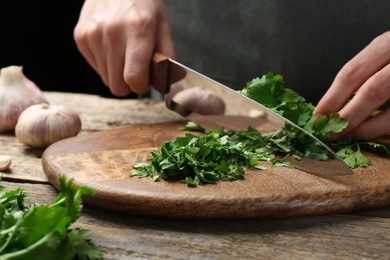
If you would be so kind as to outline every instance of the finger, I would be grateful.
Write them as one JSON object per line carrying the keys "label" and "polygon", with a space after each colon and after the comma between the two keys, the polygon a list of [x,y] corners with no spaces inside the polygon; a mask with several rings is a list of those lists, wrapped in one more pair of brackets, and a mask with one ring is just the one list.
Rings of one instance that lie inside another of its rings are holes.
{"label": "finger", "polygon": [[390,32],[386,32],[376,38],[364,49],[343,67],[337,75],[334,81],[329,89],[318,104],[315,110],[315,114],[328,114],[339,111],[344,106],[346,101],[350,98],[365,81],[390,62],[390,52],[389,50]]}
{"label": "finger", "polygon": [[105,48],[107,55],[107,61],[108,84],[110,88],[111,93],[116,96],[125,96],[131,93],[131,89],[124,80],[123,75],[124,68],[126,47],[124,39],[120,29],[117,29],[113,31],[108,31],[104,38],[105,40]]}
{"label": "finger", "polygon": [[102,30],[99,29],[99,25],[98,26],[96,23],[94,27],[90,27],[86,34],[87,40],[89,44],[89,48],[92,53],[94,53],[94,57],[96,65],[96,70],[100,76],[102,80],[106,86],[109,86],[108,74],[107,69],[106,57],[103,40],[104,36]]}
{"label": "finger", "polygon": [[371,115],[373,111],[377,109],[387,101],[390,97],[390,64],[386,66],[365,82],[356,94],[346,106],[338,112],[341,115],[339,116],[349,121],[347,128],[343,131],[343,135],[354,129],[358,126],[367,118]]}
{"label": "finger", "polygon": [[163,21],[158,24],[158,32],[156,42],[157,42],[156,51],[157,51],[172,59],[176,59],[177,57],[175,50],[173,41],[172,30],[166,14],[165,12],[162,16],[163,16],[162,20]]}
{"label": "finger", "polygon": [[142,94],[148,91],[149,87],[149,68],[151,60],[155,45],[155,25],[152,21],[152,17],[150,21],[144,21],[140,23],[144,25],[142,29],[136,30],[129,36],[129,40],[127,41],[123,77],[126,84],[130,86],[132,91],[139,94]]}
{"label": "finger", "polygon": [[90,66],[98,73],[98,69],[96,61],[93,53],[90,49],[88,43],[88,38],[85,31],[80,29],[81,28],[76,27],[73,33],[75,42],[77,47],[80,52],[84,57]]}
{"label": "finger", "polygon": [[378,115],[365,121],[351,132],[351,136],[355,139],[360,140],[370,140],[378,138],[385,135],[390,134],[390,110],[389,108],[384,111],[383,111]]}

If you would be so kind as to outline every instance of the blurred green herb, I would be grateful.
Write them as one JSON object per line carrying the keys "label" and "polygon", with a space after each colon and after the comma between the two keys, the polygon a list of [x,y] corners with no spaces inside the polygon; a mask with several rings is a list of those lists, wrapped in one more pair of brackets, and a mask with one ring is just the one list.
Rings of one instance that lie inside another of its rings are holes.
{"label": "blurred green herb", "polygon": [[37,204],[27,207],[24,202],[26,195],[22,189],[18,188],[7,192],[3,186],[0,186],[0,259],[102,259],[102,254],[101,250],[90,242],[86,237],[91,233],[87,230],[71,229],[68,227],[77,220],[80,214],[82,207],[82,195],[94,195],[93,191],[85,187],[76,188],[73,183],[73,179],[67,182],[63,175],[59,179],[60,190],[59,194],[51,205],[43,205]]}

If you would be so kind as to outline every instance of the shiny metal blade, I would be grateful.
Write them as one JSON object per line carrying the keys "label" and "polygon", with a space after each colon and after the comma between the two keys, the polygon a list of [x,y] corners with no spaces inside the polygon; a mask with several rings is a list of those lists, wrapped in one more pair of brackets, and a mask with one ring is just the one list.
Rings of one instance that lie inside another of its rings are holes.
{"label": "shiny metal blade", "polygon": [[325,152],[330,155],[331,159],[327,161],[312,160],[305,158],[292,161],[293,165],[299,169],[317,175],[348,175],[353,174],[352,170],[323,142],[308,132],[292,122],[264,106],[232,89],[189,68],[171,59],[164,59],[165,72],[161,73],[161,67],[157,70],[160,73],[159,84],[156,79],[152,80],[152,84],[156,89],[165,94],[165,101],[168,108],[176,112],[190,121],[192,121],[209,130],[220,128],[237,131],[246,130],[250,127],[255,128],[263,134],[274,131],[280,130],[287,124],[297,129],[314,140],[317,146]]}

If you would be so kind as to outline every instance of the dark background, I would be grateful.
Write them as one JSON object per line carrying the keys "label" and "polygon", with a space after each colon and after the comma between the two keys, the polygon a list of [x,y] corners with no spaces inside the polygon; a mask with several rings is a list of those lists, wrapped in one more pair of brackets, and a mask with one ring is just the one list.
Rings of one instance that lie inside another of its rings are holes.
{"label": "dark background", "polygon": [[[315,104],[325,92],[342,66],[369,43],[373,38],[390,29],[390,0],[330,0],[324,1],[302,0],[206,0],[165,0],[172,26],[174,39],[179,61],[235,89],[241,89],[247,81],[270,71],[284,75],[286,86],[292,88]],[[88,65],[77,49],[73,39],[73,30],[84,0],[51,1],[47,0],[2,0],[0,22],[0,66],[22,65],[26,75],[44,90],[77,92],[98,94],[108,97],[113,97],[94,70]],[[135,97],[131,95],[125,98]]]}
{"label": "dark background", "polygon": [[316,104],[331,84],[335,76],[342,66],[373,40],[377,36],[390,29],[390,0],[384,0],[242,0],[238,1],[226,0],[165,0],[173,26],[175,43],[180,61],[235,89],[242,89],[247,81],[271,71],[283,75],[287,87],[294,89],[308,100]]}
{"label": "dark background", "polygon": [[41,0],[32,1],[26,0],[3,0],[1,5],[0,26],[0,66],[18,65],[23,66],[24,73],[42,89],[48,91],[60,91],[99,94],[108,97],[113,97],[109,90],[102,82],[100,78],[97,74],[88,64],[78,50],[73,39],[73,30],[77,22],[82,5],[84,0],[69,0],[63,1]]}

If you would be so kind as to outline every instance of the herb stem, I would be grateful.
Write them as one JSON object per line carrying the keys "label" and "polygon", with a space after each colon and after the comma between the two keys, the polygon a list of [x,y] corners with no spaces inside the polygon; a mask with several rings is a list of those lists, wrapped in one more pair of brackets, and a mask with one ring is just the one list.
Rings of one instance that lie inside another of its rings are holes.
{"label": "herb stem", "polygon": [[19,218],[15,225],[12,227],[12,231],[10,235],[8,237],[4,244],[1,246],[0,251],[0,256],[1,254],[7,247],[9,243],[10,243],[16,232],[16,231],[23,222],[24,218],[24,217],[20,218]]}

